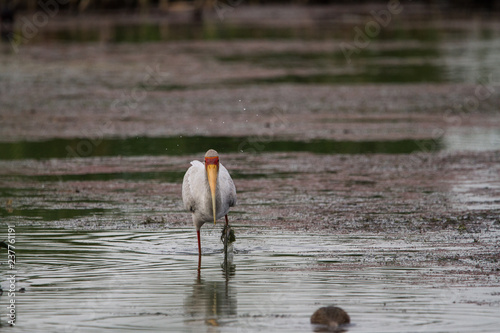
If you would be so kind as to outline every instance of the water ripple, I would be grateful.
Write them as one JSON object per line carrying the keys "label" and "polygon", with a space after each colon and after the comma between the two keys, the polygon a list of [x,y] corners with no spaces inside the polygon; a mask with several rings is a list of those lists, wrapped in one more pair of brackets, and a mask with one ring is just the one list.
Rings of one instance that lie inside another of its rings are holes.
{"label": "water ripple", "polygon": [[[200,277],[197,270],[197,252],[194,233],[190,228],[172,229],[157,231],[80,231],[53,229],[19,228],[18,285],[27,289],[16,296],[20,305],[17,328],[21,332],[43,331],[74,332],[140,331],[155,332],[171,331],[180,332],[252,332],[267,331],[297,332],[312,331],[308,317],[317,308],[326,304],[338,304],[350,312],[353,322],[347,329],[353,332],[466,332],[471,331],[496,332],[498,323],[498,296],[494,296],[492,288],[455,290],[451,288],[433,288],[420,283],[422,269],[397,266],[367,267],[360,269],[348,269],[336,263],[355,263],[364,257],[363,253],[371,248],[371,255],[379,256],[412,248],[406,242],[389,240],[381,236],[323,236],[312,234],[298,234],[270,229],[259,233],[241,232],[236,243],[233,268],[227,275],[221,268],[222,258],[221,245],[216,232],[209,229],[203,232],[204,252]],[[0,301],[6,306],[5,294]]]}

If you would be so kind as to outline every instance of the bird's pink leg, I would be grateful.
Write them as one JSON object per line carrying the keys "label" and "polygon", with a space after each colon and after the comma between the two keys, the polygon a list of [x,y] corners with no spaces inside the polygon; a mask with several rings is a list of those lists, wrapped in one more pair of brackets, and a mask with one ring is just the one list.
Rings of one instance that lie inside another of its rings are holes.
{"label": "bird's pink leg", "polygon": [[200,235],[200,231],[198,228],[197,232],[198,244],[199,253],[198,262],[198,280],[200,279],[201,273],[201,244]]}
{"label": "bird's pink leg", "polygon": [[226,224],[224,230],[225,235],[224,240],[224,268],[227,268],[228,266],[228,254],[227,256],[228,242],[229,231],[228,226],[228,218],[226,213],[225,218]]}
{"label": "bird's pink leg", "polygon": [[201,245],[200,234],[200,230],[197,230],[198,246],[199,252],[199,256],[201,259]]}

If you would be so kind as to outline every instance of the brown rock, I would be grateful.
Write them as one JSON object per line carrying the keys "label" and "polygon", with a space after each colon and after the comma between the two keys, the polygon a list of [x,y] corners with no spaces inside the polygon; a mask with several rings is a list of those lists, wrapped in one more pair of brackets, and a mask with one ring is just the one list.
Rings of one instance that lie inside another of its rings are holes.
{"label": "brown rock", "polygon": [[338,307],[333,306],[324,307],[320,308],[313,313],[310,320],[312,324],[316,324],[328,326],[329,329],[335,329],[341,325],[350,323],[350,318],[348,314],[342,309]]}

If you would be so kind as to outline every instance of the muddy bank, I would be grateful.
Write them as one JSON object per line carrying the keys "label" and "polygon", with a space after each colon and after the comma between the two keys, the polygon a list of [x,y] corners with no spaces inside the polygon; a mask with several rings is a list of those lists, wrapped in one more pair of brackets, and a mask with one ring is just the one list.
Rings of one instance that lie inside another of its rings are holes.
{"label": "muddy bank", "polygon": [[[420,233],[432,230],[474,231],[497,226],[499,205],[498,168],[500,155],[496,152],[472,153],[418,153],[407,155],[372,154],[348,155],[334,155],[299,153],[224,154],[224,163],[230,167],[239,192],[239,204],[234,218],[237,223],[287,228],[294,230],[320,230],[343,233],[357,231],[382,232],[407,231]],[[189,223],[182,211],[180,184],[189,161],[199,156],[139,157],[122,157],[9,161],[1,161],[4,197],[13,199],[12,208],[19,213],[22,221],[23,210],[48,209],[47,223],[64,224],[80,222],[62,219],[50,222],[50,211],[62,206],[89,209],[89,216],[78,219],[84,225],[95,218],[92,209],[98,207],[109,210],[110,219],[116,214],[115,226],[127,228],[160,219],[165,226]],[[109,219],[91,226],[108,227]],[[18,219],[5,213],[4,217],[14,220]],[[37,221],[24,221],[29,224]]]}
{"label": "muddy bank", "polygon": [[[184,135],[285,137],[295,139],[327,138],[341,140],[364,140],[437,138],[458,127],[498,128],[500,121],[498,115],[500,77],[493,56],[497,52],[495,44],[480,42],[492,46],[486,51],[485,70],[477,74],[476,67],[467,65],[472,60],[453,51],[468,45],[452,39],[441,43],[414,41],[407,42],[381,41],[375,43],[352,64],[348,64],[339,48],[339,40],[313,41],[205,41],[128,44],[87,43],[83,44],[25,45],[16,55],[8,51],[0,55],[2,106],[0,110],[0,141],[43,140],[54,138],[86,138]],[[421,55],[419,49],[430,47],[430,51]]]}
{"label": "muddy bank", "polygon": [[[359,271],[380,267],[395,267],[423,269],[418,283],[438,287],[469,286],[493,286],[499,284],[500,198],[499,174],[500,156],[497,152],[455,153],[444,153],[331,155],[304,153],[223,154],[223,163],[229,166],[238,190],[238,204],[229,215],[237,237],[265,237],[279,233],[322,236],[331,239],[349,237],[350,255],[339,257],[334,248],[326,249],[315,257],[316,262],[301,267],[289,266],[273,268],[286,271],[344,270]],[[4,205],[0,210],[3,222],[27,229],[31,227],[63,228],[70,230],[110,230],[114,229],[159,232],[192,227],[190,214],[181,207],[181,180],[190,160],[199,159],[198,155],[179,156],[111,157],[8,161],[0,161],[1,192]],[[217,248],[220,225],[207,224],[202,230],[210,247]],[[494,297],[474,301],[494,305]],[[235,253],[236,261],[245,254]],[[193,247],[196,240],[193,227]]]}

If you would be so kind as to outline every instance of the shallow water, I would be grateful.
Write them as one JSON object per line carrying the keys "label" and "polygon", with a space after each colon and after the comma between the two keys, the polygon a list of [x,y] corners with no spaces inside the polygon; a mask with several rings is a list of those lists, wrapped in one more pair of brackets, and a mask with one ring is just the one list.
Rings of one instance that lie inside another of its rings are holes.
{"label": "shallow water", "polygon": [[[169,137],[102,138],[96,139],[81,138],[65,139],[55,139],[40,141],[0,142],[0,160],[35,159],[112,156],[176,156],[206,152],[210,147],[219,147],[218,149],[227,153],[233,152],[254,153],[256,149],[243,144],[247,138],[241,137],[173,136]],[[323,154],[408,154],[416,152],[457,151],[492,151],[500,148],[500,133],[499,129],[477,128],[466,128],[458,130],[448,130],[440,137],[415,140],[410,139],[394,140],[346,141],[319,139],[303,141],[279,139],[267,140],[263,146],[262,152],[307,152]]]}
{"label": "shallow water", "polygon": [[468,128],[449,129],[443,137],[443,145],[450,151],[485,151],[489,150],[492,151],[500,149],[500,129],[496,128],[479,128],[472,127]]}
{"label": "shallow water", "polygon": [[[243,144],[247,138],[243,137],[176,136],[174,137],[142,137],[119,139],[121,138],[102,138],[94,140],[85,138],[65,139],[56,139],[41,141],[0,142],[0,160],[37,158],[93,157],[102,156],[162,156],[183,155],[204,152],[214,146],[226,153],[232,152],[251,153],[255,152],[254,144],[250,148]],[[307,152],[327,154],[362,154],[371,153],[404,154],[421,151],[437,151],[441,148],[440,143],[441,139],[404,140],[366,141],[344,141],[321,139],[304,141],[294,140],[276,139],[272,140],[266,140],[263,151],[268,152]]]}
{"label": "shallow water", "polygon": [[[223,21],[207,22],[203,24],[189,23],[170,23],[166,20],[162,22],[115,22],[113,18],[107,20],[105,25],[82,25],[75,24],[70,28],[46,30],[36,36],[37,40],[45,42],[52,42],[56,41],[78,43],[103,41],[117,43],[135,43],[186,40],[239,40],[244,39],[297,40],[322,40],[349,37],[354,26],[352,23],[334,24],[328,22],[311,24],[304,24],[298,23],[291,26],[268,26],[256,23],[252,24],[244,23],[227,23]],[[376,38],[383,40],[400,40],[411,39],[423,42],[435,42],[445,38],[463,38],[468,36],[468,32],[460,29],[449,29],[429,28],[425,29],[400,27],[393,30],[383,31]],[[495,37],[495,30],[487,26],[480,29],[476,38],[486,41]]]}
{"label": "shallow water", "polygon": [[[484,22],[478,16],[476,20],[446,28],[438,18],[424,21],[414,26],[406,26],[402,24],[392,24],[378,34],[373,40],[373,44],[391,42],[408,42],[385,48],[371,47],[357,51],[352,57],[354,70],[335,73],[339,68],[345,67],[346,61],[345,55],[338,46],[324,52],[260,52],[249,54],[225,56],[215,55],[214,58],[222,62],[249,62],[255,65],[274,68],[316,68],[321,73],[300,74],[272,76],[253,80],[230,80],[224,83],[228,86],[239,84],[291,83],[332,84],[440,82],[460,82],[475,83],[488,76],[499,77],[498,54],[500,47],[500,37],[497,29]],[[317,22],[313,24],[297,24],[289,26],[267,26],[259,24],[240,24],[221,21],[198,24],[176,24],[167,22],[117,22],[112,18],[99,18],[107,24],[76,24],[50,29],[41,29],[33,40],[29,37],[30,42],[49,43],[54,42],[77,43],[131,43],[185,41],[216,41],[267,40],[288,41],[292,40],[313,41],[352,41],[355,37],[355,30],[366,23],[365,19],[349,23]],[[168,90],[194,88],[175,84],[164,88]],[[19,35],[23,35],[23,31],[17,31]]]}
{"label": "shallow water", "polygon": [[[218,228],[206,227],[202,229],[203,258],[201,272],[198,278],[195,233],[191,228],[168,229],[155,231],[83,231],[23,227],[16,230],[18,255],[17,260],[17,288],[26,288],[26,293],[16,293],[18,320],[17,331],[24,332],[36,331],[81,332],[133,331],[162,332],[166,330],[180,332],[296,332],[313,331],[308,319],[314,310],[327,304],[341,306],[351,315],[352,323],[348,328],[349,332],[497,332],[498,308],[493,305],[478,305],[474,300],[495,299],[494,288],[447,288],[422,282],[422,276],[428,269],[386,265],[351,269],[349,265],[366,261],[383,262],[400,253],[415,253],[432,245],[390,240],[374,235],[337,235],[297,234],[274,229],[235,227],[237,238],[231,270],[227,274],[221,267],[223,257]],[[3,309],[9,299],[5,292],[0,300]],[[1,323],[6,324],[5,309]]]}

